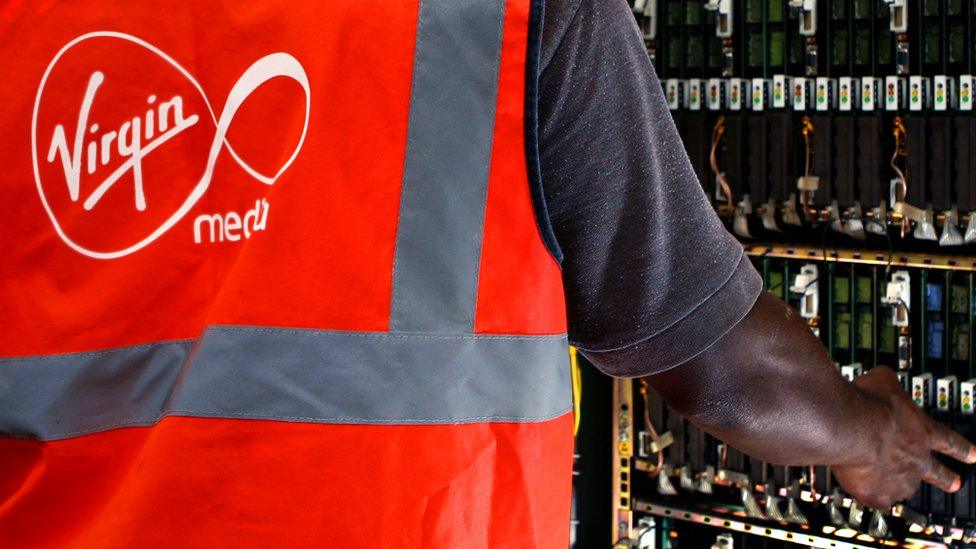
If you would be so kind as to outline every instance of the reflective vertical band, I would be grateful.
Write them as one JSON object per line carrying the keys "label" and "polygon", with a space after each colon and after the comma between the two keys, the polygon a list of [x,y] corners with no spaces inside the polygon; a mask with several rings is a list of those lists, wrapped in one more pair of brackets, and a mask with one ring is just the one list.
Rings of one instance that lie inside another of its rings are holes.
{"label": "reflective vertical band", "polygon": [[441,424],[544,421],[568,412],[572,403],[566,336],[439,336],[234,327],[213,327],[196,343],[180,341],[86,353],[15,359],[0,359],[0,435],[53,440],[126,426],[151,425],[168,415],[324,423],[378,424]]}
{"label": "reflective vertical band", "polygon": [[408,132],[395,255],[390,325],[393,332],[472,333],[494,127],[505,0],[421,0],[416,41]]}

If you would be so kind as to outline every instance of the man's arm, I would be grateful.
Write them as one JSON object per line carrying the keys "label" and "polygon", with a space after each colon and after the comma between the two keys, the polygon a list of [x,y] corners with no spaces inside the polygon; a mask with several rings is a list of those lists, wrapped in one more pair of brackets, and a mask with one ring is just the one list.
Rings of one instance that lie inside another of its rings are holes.
{"label": "man's arm", "polygon": [[628,5],[623,1],[547,0],[539,86],[539,139],[545,208],[564,257],[562,264],[572,342],[601,370],[615,376],[647,376],[672,407],[719,438],[760,459],[783,464],[827,464],[847,490],[864,503],[880,507],[913,494],[923,478],[950,490],[958,478],[929,456],[932,449],[972,463],[973,446],[923,414],[903,392],[892,371],[877,367],[851,384],[839,376],[822,344],[785,304],[761,291],[762,281],[737,241],[723,229],[691,168]]}
{"label": "man's arm", "polygon": [[966,463],[976,463],[976,448],[958,434],[928,417],[911,401],[890,369],[878,366],[851,384],[839,375],[822,344],[792,309],[775,297],[764,293],[749,314],[720,340],[698,356],[681,365],[651,377],[651,383],[671,407],[708,432],[743,451],[762,460],[785,465],[831,464],[835,477],[849,493],[865,505],[882,508],[911,496],[923,480],[951,492],[960,489],[960,478],[931,454],[935,451]]}

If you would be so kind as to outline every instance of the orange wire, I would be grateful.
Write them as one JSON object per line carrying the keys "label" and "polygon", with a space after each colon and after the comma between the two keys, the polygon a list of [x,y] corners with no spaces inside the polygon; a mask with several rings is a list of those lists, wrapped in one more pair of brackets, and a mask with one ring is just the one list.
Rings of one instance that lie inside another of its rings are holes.
{"label": "orange wire", "polygon": [[[899,156],[907,156],[907,131],[903,119],[899,116],[894,117],[892,133],[895,141],[894,152],[890,162],[891,166],[897,174],[902,183],[906,198],[907,196],[908,181],[906,174],[897,164],[897,160]],[[901,225],[901,234],[903,238],[908,230],[909,226],[908,219],[903,217]]]}
{"label": "orange wire", "polygon": [[[645,428],[649,433],[653,441],[658,440],[658,435],[651,421],[649,412],[650,404],[650,388],[647,379],[640,379],[640,392],[644,401],[644,410],[643,417]],[[657,450],[657,464],[654,471],[652,472],[652,476],[656,476],[663,471],[664,463],[664,458],[663,449]]]}
{"label": "orange wire", "polygon": [[[814,153],[813,147],[811,141],[812,135],[816,131],[812,121],[808,116],[804,116],[801,121],[801,134],[803,135],[805,147],[805,168],[804,173],[805,177],[811,176],[811,158]],[[809,208],[807,202],[809,191],[801,190],[799,194],[802,209],[805,218],[809,218]]]}
{"label": "orange wire", "polygon": [[717,158],[717,150],[721,140],[725,132],[725,116],[720,114],[713,129],[710,156],[710,165],[714,175],[729,206],[733,207],[733,198],[731,189],[724,175],[719,168]]}

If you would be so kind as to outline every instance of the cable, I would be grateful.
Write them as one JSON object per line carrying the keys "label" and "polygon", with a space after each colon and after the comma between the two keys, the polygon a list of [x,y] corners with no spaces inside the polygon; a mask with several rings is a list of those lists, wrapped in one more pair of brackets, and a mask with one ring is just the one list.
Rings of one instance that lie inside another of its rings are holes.
{"label": "cable", "polygon": [[900,180],[904,183],[904,187],[907,195],[907,186],[908,182],[907,177],[902,169],[897,164],[897,158],[907,156],[907,141],[906,139],[907,131],[902,118],[899,116],[894,117],[892,133],[895,140],[895,147],[893,155],[890,162],[891,166],[897,174]]}
{"label": "cable", "polygon": [[827,239],[828,231],[831,225],[835,221],[841,221],[837,218],[829,218],[824,222],[824,226],[821,238],[821,243],[823,259],[824,263],[826,263],[830,260],[828,258],[827,247]]}
{"label": "cable", "polygon": [[716,121],[712,134],[710,157],[710,167],[723,194],[729,207],[734,207],[732,192],[723,172],[720,170],[717,159],[717,150],[725,131],[725,119],[724,115],[720,115]]}
{"label": "cable", "polygon": [[[645,428],[650,434],[652,441],[658,441],[658,435],[654,427],[650,418],[650,387],[646,377],[640,380],[640,392],[644,402],[643,419]],[[664,465],[664,457],[663,448],[657,449],[657,463],[655,469],[651,474],[652,477],[655,477],[663,471]]]}
{"label": "cable", "polygon": [[815,483],[816,483],[816,477],[815,466],[811,465],[808,470],[809,472],[809,490],[812,497],[814,501],[818,501],[818,495]]}
{"label": "cable", "polygon": [[582,380],[578,359],[578,351],[576,347],[570,346],[569,350],[570,356],[571,372],[573,395],[574,425],[574,437],[577,435],[580,427],[581,419]]}
{"label": "cable", "polygon": [[803,135],[805,146],[805,176],[811,176],[811,158],[814,153],[813,147],[811,143],[811,138],[815,130],[812,120],[807,116],[804,116],[801,121],[801,134]]}
{"label": "cable", "polygon": [[[902,118],[900,116],[896,116],[893,121],[893,127],[892,132],[895,142],[894,152],[891,159],[890,164],[897,175],[903,191],[900,201],[904,201],[907,197],[908,181],[906,174],[897,164],[898,157],[907,157],[907,131]],[[909,228],[909,220],[903,215],[901,221],[901,238],[905,237]],[[894,202],[899,198],[896,194]]]}
{"label": "cable", "polygon": [[[815,132],[815,128],[811,120],[808,116],[804,116],[801,121],[801,133],[804,139],[805,149],[805,163],[804,178],[812,176],[811,161],[814,151],[811,141],[812,136]],[[808,194],[811,191],[800,189],[800,200],[803,213],[805,219],[809,219]]]}

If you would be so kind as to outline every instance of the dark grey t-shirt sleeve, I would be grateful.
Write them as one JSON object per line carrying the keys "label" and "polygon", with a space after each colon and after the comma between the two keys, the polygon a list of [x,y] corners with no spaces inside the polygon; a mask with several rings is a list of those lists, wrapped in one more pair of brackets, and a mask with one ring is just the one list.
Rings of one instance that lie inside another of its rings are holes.
{"label": "dark grey t-shirt sleeve", "polygon": [[553,231],[564,256],[562,264],[571,340],[604,372],[618,376],[650,375],[688,361],[717,341],[750,311],[763,284],[737,241],[725,229],[706,198],[684,150],[629,7],[623,0],[546,0],[539,80],[539,139],[543,192]]}

